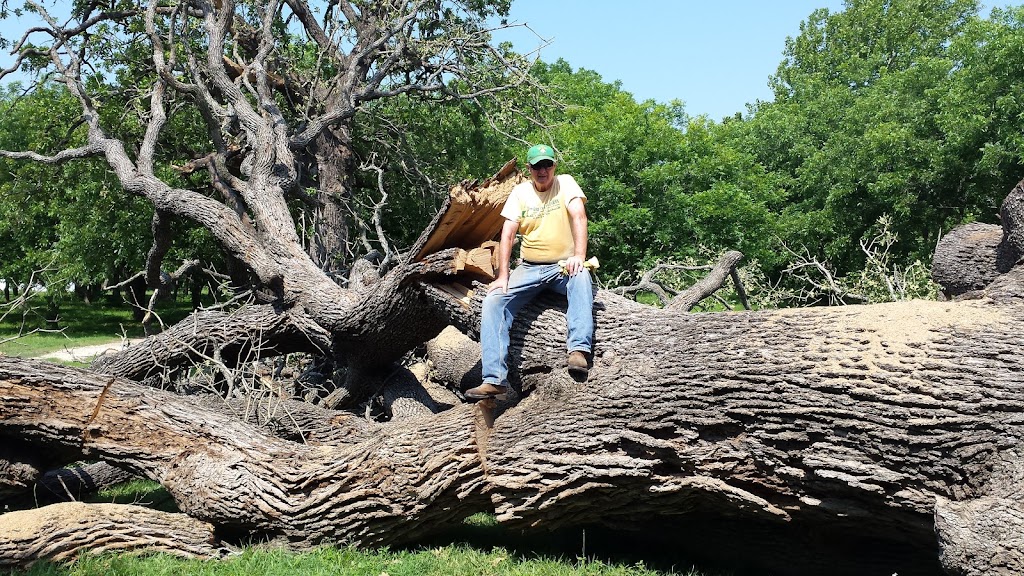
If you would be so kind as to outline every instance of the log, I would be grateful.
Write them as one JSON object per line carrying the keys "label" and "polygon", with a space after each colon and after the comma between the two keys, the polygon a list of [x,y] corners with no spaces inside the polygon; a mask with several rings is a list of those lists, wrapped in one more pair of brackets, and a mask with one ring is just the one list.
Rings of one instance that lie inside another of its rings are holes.
{"label": "log", "polygon": [[1013,271],[1024,254],[1024,230],[1021,226],[1024,221],[1024,180],[1022,180],[1006,196],[1000,207],[1000,225],[996,225],[973,222],[954,228],[937,244],[932,267],[932,277],[942,288],[944,295],[952,298],[977,297],[975,293],[982,291],[1003,275]]}
{"label": "log", "polygon": [[95,462],[77,466],[69,467],[48,471],[41,477],[34,493],[35,498],[42,502],[54,502],[77,501],[82,500],[84,496],[89,495],[106,488],[129,481],[135,477],[131,472],[115,467],[105,462]]}
{"label": "log", "polygon": [[462,391],[478,385],[482,382],[481,360],[481,349],[479,343],[469,338],[453,326],[448,326],[436,337],[426,343],[426,349],[432,365],[432,373],[435,378],[450,388]]}
{"label": "log", "polygon": [[[734,271],[737,264],[742,258],[743,254],[737,251],[728,251],[720,257],[714,268],[706,276],[689,288],[677,295],[667,304],[667,308],[685,311],[690,311],[700,302],[718,290],[731,278],[735,279]],[[737,287],[738,292],[742,295],[742,289]]]}
{"label": "log", "polygon": [[999,261],[996,266],[1000,273],[1006,273],[1019,263],[1024,255],[1024,206],[1024,180],[1022,180],[1007,194],[1000,206],[999,214],[1003,235],[999,250]]}
{"label": "log", "polygon": [[447,411],[448,418],[421,418],[378,426],[373,436],[355,444],[331,446],[300,444],[276,438],[220,412],[198,406],[188,398],[120,379],[32,360],[0,357],[0,430],[18,429],[26,442],[80,449],[82,455],[114,462],[163,484],[185,514],[223,528],[282,539],[297,546],[349,540],[366,544],[391,544],[461,521],[466,516],[485,507],[486,497],[482,494],[478,452],[474,445],[477,428],[473,407],[463,406]]}
{"label": "log", "polygon": [[42,473],[40,469],[43,465],[38,456],[20,445],[17,439],[0,437],[0,488],[0,501],[22,494],[30,490]]}
{"label": "log", "polygon": [[87,504],[74,502],[49,505],[39,509],[11,512],[0,515],[0,566],[28,566],[40,559],[59,561],[70,560],[84,549],[97,553],[110,552],[160,552],[188,558],[216,558],[225,556],[229,550],[219,545],[212,525],[194,519],[184,514],[162,512],[140,506],[111,504]]}
{"label": "log", "polygon": [[[633,527],[702,512],[764,524],[845,535],[869,532],[876,538],[907,543],[906,549],[938,555],[934,533],[937,501],[968,503],[993,496],[990,471],[997,458],[1017,448],[1023,434],[1024,394],[1017,384],[1024,362],[1015,351],[1024,343],[1018,329],[1024,308],[982,300],[953,303],[920,302],[825,309],[687,315],[653,309],[601,291],[595,308],[598,319],[594,365],[588,383],[574,381],[561,370],[565,322],[556,300],[543,298],[525,309],[512,328],[513,381],[526,398],[498,412],[491,423],[478,407],[458,406],[436,415],[378,425],[372,438],[347,446],[308,447],[277,439],[215,413],[204,412],[177,396],[118,379],[107,391],[94,420],[89,418],[108,380],[102,376],[27,360],[0,358],[0,434],[16,430],[29,441],[82,447],[88,454],[125,465],[161,482],[187,514],[215,524],[280,536],[302,544],[347,540],[363,544],[406,543],[479,510],[493,509],[500,521],[514,528],[554,528],[594,522]],[[949,570],[978,561],[977,550],[968,547],[968,553],[942,556]],[[792,573],[815,565],[812,558],[785,556]],[[452,312],[473,325],[473,313],[453,303]],[[1020,521],[1004,510],[999,520],[1011,528]]]}
{"label": "log", "polygon": [[123,351],[98,357],[93,363],[93,368],[98,371],[140,381],[156,377],[163,386],[173,382],[181,371],[209,358],[217,357],[231,367],[241,362],[272,355],[279,355],[294,352],[310,352],[330,350],[331,342],[324,331],[302,316],[270,306],[247,306],[232,312],[201,310],[167,330]]}
{"label": "log", "polygon": [[979,223],[971,223],[955,229],[942,238],[936,248],[932,266],[932,277],[942,288],[945,295],[951,298],[982,290],[998,277],[999,246],[1002,240],[1003,232],[1001,226]]}
{"label": "log", "polygon": [[[589,380],[575,380],[564,371],[565,299],[545,294],[526,307],[511,326],[511,400],[497,404],[430,404],[426,397],[388,422],[368,422],[362,414],[334,413],[329,424],[345,433],[319,432],[315,441],[272,418],[249,424],[226,412],[122,377],[150,372],[118,368],[104,374],[24,359],[0,357],[0,435],[49,453],[103,460],[161,483],[188,517],[214,526],[220,546],[263,537],[297,548],[343,541],[367,546],[408,544],[480,511],[492,511],[509,528],[537,530],[600,524],[653,531],[680,547],[685,527],[697,524],[709,536],[729,531],[728,550],[717,548],[718,557],[755,551],[762,570],[795,574],[932,573],[940,567],[953,574],[1017,574],[1024,552],[1014,536],[1024,532],[1019,493],[1024,411],[1020,275],[1016,268],[1001,274],[995,257],[996,282],[981,283],[974,300],[695,315],[655,309],[600,290],[595,300],[595,350]],[[389,381],[411,386],[416,378],[393,378],[395,361],[449,324],[477,339],[482,295],[460,255],[482,245],[486,218],[469,217],[471,234],[459,236],[441,213],[406,260],[363,289],[338,292],[315,277],[280,278],[282,300],[250,312],[261,322],[215,341],[216,350],[243,345],[274,322],[301,335],[301,347],[321,337],[347,361],[349,398],[360,407]],[[398,387],[384,396],[392,407],[412,398]],[[195,347],[185,346],[158,359],[177,363]],[[838,557],[823,541],[842,543],[849,556]],[[60,523],[45,528],[56,535],[69,530]],[[704,537],[709,550],[727,540]],[[969,246],[966,253],[994,254]]]}

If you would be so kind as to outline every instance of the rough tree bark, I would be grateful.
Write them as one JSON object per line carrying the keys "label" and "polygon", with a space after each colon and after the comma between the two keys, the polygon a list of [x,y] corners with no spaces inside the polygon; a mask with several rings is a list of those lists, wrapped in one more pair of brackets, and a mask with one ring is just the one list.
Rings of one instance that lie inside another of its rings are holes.
{"label": "rough tree bark", "polygon": [[[602,294],[598,314],[598,347],[592,379],[584,386],[559,371],[564,317],[546,301],[530,308],[514,330],[513,353],[518,385],[528,396],[489,422],[480,409],[460,405],[435,416],[376,425],[373,433],[356,444],[312,447],[274,438],[183,398],[118,379],[24,360],[0,360],[2,433],[113,462],[163,483],[188,515],[224,527],[277,536],[302,545],[350,538],[365,545],[407,542],[479,510],[493,509],[501,522],[520,527],[548,528],[592,522],[627,525],[708,512],[788,526],[800,525],[838,534],[869,530],[874,537],[936,552],[932,517],[965,518],[964,509],[995,499],[986,518],[1002,529],[1018,529],[1013,500],[998,497],[1013,481],[993,471],[993,463],[1009,457],[1020,441],[1024,395],[1016,384],[1024,363],[1014,351],[1024,340],[1015,330],[1024,309],[985,302],[908,304],[837,309],[703,315],[671,314]],[[977,562],[967,519],[939,524],[941,540],[966,551],[954,557]]]}

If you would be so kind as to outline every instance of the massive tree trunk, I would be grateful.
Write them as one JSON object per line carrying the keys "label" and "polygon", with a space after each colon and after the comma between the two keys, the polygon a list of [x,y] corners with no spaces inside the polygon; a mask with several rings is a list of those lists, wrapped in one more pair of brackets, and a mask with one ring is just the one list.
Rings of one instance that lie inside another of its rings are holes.
{"label": "massive tree trunk", "polygon": [[[351,539],[362,544],[406,543],[477,511],[491,509],[510,526],[539,529],[594,522],[621,526],[717,515],[737,518],[737,534],[746,522],[777,524],[782,535],[796,526],[830,535],[868,531],[876,538],[938,553],[932,526],[938,527],[945,550],[964,549],[954,557],[977,562],[974,522],[984,508],[987,526],[1020,531],[1019,500],[1003,496],[1016,487],[1014,457],[1023,432],[1024,395],[1016,384],[1024,363],[1014,352],[1024,339],[1017,330],[1024,308],[977,301],[956,304],[925,302],[837,309],[690,315],[650,309],[602,292],[598,304],[597,352],[590,382],[575,382],[561,370],[564,316],[547,301],[528,308],[514,330],[513,353],[516,381],[526,398],[493,414],[481,407],[458,406],[434,416],[377,425],[345,444],[313,446],[278,439],[184,398],[127,381],[27,360],[0,359],[0,432],[30,442],[113,462],[163,483],[188,515],[218,526],[279,537],[298,545]],[[902,574],[913,572],[908,565],[893,567]]]}
{"label": "massive tree trunk", "polygon": [[348,233],[350,205],[352,200],[351,180],[355,171],[355,160],[353,156],[349,125],[323,131],[315,140],[314,153],[316,158],[318,191],[317,196],[318,205],[313,215],[313,237],[309,247],[310,255],[314,262],[329,275],[338,275],[342,268],[349,242]]}
{"label": "massive tree trunk", "polygon": [[[189,555],[218,556],[226,545],[258,536],[296,547],[346,541],[366,545],[407,544],[486,509],[509,527],[538,530],[595,524],[657,531],[673,547],[686,537],[714,551],[722,529],[731,534],[726,555],[755,550],[763,568],[784,573],[919,573],[1016,574],[1024,567],[1021,440],[1024,435],[1024,392],[1020,387],[1023,307],[1018,268],[996,269],[982,291],[960,302],[912,302],[866,306],[707,314],[651,308],[604,291],[597,292],[594,362],[588,381],[575,380],[564,371],[564,300],[546,295],[523,310],[512,327],[513,400],[499,405],[433,402],[427,410],[396,410],[388,422],[368,422],[364,412],[298,408],[295,400],[264,396],[256,411],[212,404],[152,386],[160,373],[178,378],[195,362],[211,358],[227,369],[247,359],[299,350],[320,350],[347,361],[344,388],[353,406],[377,396],[415,401],[415,380],[393,362],[450,325],[477,339],[483,281],[493,269],[491,243],[500,223],[495,211],[519,177],[513,162],[484,184],[459,187],[410,252],[380,279],[343,290],[284,243],[259,252],[267,257],[267,284],[278,296],[230,314],[200,313],[165,334],[105,360],[90,371],[13,358],[0,358],[0,435],[22,447],[1,470],[5,492],[29,482],[32,464],[18,454],[44,453],[47,461],[101,460],[162,483],[185,516],[153,514],[122,525],[108,508],[80,513],[113,531],[82,534],[74,547],[102,549],[111,540],[121,549],[152,547],[152,533],[183,534],[155,545]],[[69,530],[52,507],[43,522],[10,521],[0,538],[0,562],[15,564],[68,554],[69,547],[36,545]],[[964,245],[948,254],[986,253]],[[949,235],[964,243],[972,234]]]}
{"label": "massive tree trunk", "polygon": [[[344,541],[373,545],[409,543],[485,509],[509,527],[537,530],[592,524],[658,530],[661,540],[676,547],[684,537],[714,550],[723,529],[731,533],[727,554],[755,549],[762,567],[781,573],[934,573],[941,568],[957,574],[1017,574],[1024,567],[1021,440],[1024,435],[1024,392],[1020,388],[1023,305],[1009,286],[1019,286],[1013,273],[1000,276],[1002,298],[697,315],[648,307],[601,290],[595,299],[596,347],[589,381],[576,381],[564,371],[564,300],[544,296],[521,312],[512,329],[511,361],[515,401],[452,406],[438,413],[371,423],[359,412],[302,413],[311,434],[282,433],[238,419],[228,411],[124,378],[29,360],[0,357],[0,435],[63,457],[100,459],[162,483],[185,515],[213,526],[218,538],[269,537],[296,547]],[[338,318],[345,350],[355,354],[362,334],[374,346],[397,350],[437,334],[441,319],[476,338],[482,293],[463,275],[474,258],[454,247],[465,211],[448,205],[413,251],[419,256],[368,287],[352,320]],[[222,546],[198,523],[178,553],[216,555]],[[51,514],[30,536],[20,527],[16,538],[39,538],[66,530]],[[132,362],[103,364],[107,372],[145,376]],[[9,564],[31,560],[25,554],[3,553],[11,534],[0,535],[0,555]],[[149,546],[145,525],[121,548]],[[405,310],[434,320],[406,325]],[[264,413],[282,413],[288,403],[264,406]],[[80,546],[102,547],[87,535]]]}

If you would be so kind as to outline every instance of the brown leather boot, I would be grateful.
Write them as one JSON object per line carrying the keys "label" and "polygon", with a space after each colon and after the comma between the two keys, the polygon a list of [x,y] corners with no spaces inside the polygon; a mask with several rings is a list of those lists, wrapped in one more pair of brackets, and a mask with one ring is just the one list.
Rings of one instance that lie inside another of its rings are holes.
{"label": "brown leather boot", "polygon": [[568,354],[567,363],[568,371],[573,374],[586,377],[589,372],[589,364],[585,353],[578,351],[573,351]]}
{"label": "brown leather boot", "polygon": [[470,399],[476,400],[480,400],[492,398],[504,401],[507,397],[507,387],[486,382],[478,386],[470,389],[465,392],[465,396]]}

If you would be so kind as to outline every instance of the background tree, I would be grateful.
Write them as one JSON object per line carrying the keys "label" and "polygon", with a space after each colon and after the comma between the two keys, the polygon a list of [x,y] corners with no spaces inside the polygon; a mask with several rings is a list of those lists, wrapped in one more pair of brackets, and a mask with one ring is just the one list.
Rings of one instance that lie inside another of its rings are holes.
{"label": "background tree", "polygon": [[[1016,180],[1020,167],[1019,153],[997,151],[1017,148],[1013,138],[985,143],[997,133],[989,129],[982,140],[971,126],[997,121],[1000,95],[985,88],[1010,89],[1007,83],[982,82],[980,93],[967,99],[967,82],[980,81],[974,63],[1004,54],[1003,58],[1020,61],[997,42],[991,47],[984,37],[999,38],[998,28],[1010,37],[1019,26],[1019,15],[997,11],[992,21],[979,20],[977,1],[901,1],[851,0],[842,12],[815,11],[801,27],[801,35],[788,41],[784,59],[773,81],[775,101],[757,105],[747,122],[742,123],[740,139],[783,184],[790,205],[785,210],[786,239],[809,246],[824,245],[824,255],[843,273],[864,265],[856,245],[884,213],[892,216],[900,258],[926,258],[938,235],[963,220],[975,217],[994,218],[999,189]],[[1000,186],[993,181],[992,164],[999,165]],[[985,146],[993,146],[985,163],[979,163]],[[1008,70],[1019,68],[1007,60]],[[993,78],[1007,77],[1002,71]]]}

